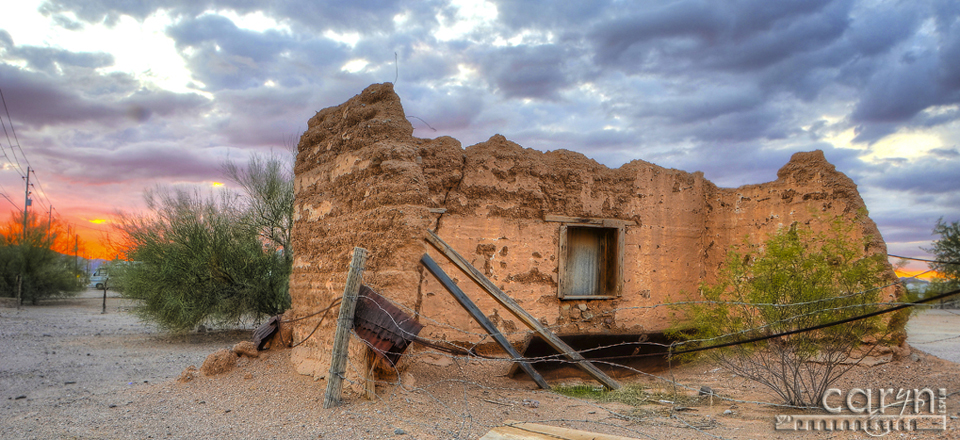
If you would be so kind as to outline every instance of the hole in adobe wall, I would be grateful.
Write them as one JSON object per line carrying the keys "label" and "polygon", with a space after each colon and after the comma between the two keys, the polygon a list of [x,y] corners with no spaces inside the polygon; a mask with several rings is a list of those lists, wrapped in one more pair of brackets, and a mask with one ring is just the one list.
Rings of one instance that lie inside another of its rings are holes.
{"label": "hole in adobe wall", "polygon": [[[648,334],[590,335],[589,334],[561,336],[562,340],[588,360],[598,360],[593,364],[612,377],[628,377],[638,374],[634,370],[650,373],[664,372],[670,367],[665,356],[632,357],[639,355],[665,352],[673,340],[661,333]],[[547,381],[568,378],[592,379],[589,375],[562,356],[553,356],[559,353],[538,336],[534,336],[527,348],[522,353],[525,358],[533,358],[550,357],[534,361],[533,366]],[[515,365],[509,372],[514,379],[529,379],[523,371]],[[677,365],[678,361],[674,358],[673,365]]]}

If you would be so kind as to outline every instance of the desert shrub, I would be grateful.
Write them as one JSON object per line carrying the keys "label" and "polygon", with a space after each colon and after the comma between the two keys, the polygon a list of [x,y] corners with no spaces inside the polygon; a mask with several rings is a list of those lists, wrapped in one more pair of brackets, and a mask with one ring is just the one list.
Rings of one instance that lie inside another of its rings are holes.
{"label": "desert shrub", "polygon": [[[66,247],[64,237],[73,235],[59,219],[41,222],[31,211],[27,213],[26,234],[23,233],[23,214],[13,214],[8,222],[0,227],[0,296],[15,297],[18,289],[22,289],[21,301],[35,303],[41,298],[59,296],[74,296],[82,290],[82,286],[77,281],[73,256],[63,255],[57,251]],[[22,275],[22,287],[17,279]]]}
{"label": "desert shrub", "polygon": [[[808,328],[876,311],[885,270],[884,255],[864,255],[867,238],[855,239],[853,224],[837,217],[826,232],[815,233],[796,224],[781,230],[759,246],[744,245],[745,252],[731,251],[716,283],[700,286],[704,302],[689,309],[686,318],[675,323],[672,335],[690,340],[686,347],[715,345]],[[740,376],[764,385],[790,405],[811,406],[817,403],[825,390],[859,361],[861,341],[880,338],[886,333],[881,316],[844,324],[762,341],[705,351],[711,359]]]}
{"label": "desert shrub", "polygon": [[236,180],[244,190],[243,194],[223,190],[205,197],[198,191],[159,188],[146,192],[147,214],[119,214],[117,224],[122,240],[120,246],[128,262],[111,266],[111,285],[126,297],[142,300],[136,311],[144,318],[157,322],[161,327],[176,331],[189,330],[206,321],[224,323],[250,316],[256,319],[282,312],[290,306],[289,279],[292,263],[289,234],[293,203],[292,175],[283,166],[281,158],[274,156],[264,159],[256,157],[243,169],[229,163],[225,168],[228,175]]}
{"label": "desert shrub", "polygon": [[[933,230],[934,234],[939,235],[938,239],[933,242],[933,247],[924,250],[934,254],[938,263],[931,263],[931,267],[937,274],[925,292],[929,296],[944,293],[960,288],[960,249],[960,221],[946,222],[941,218],[937,222]],[[958,308],[960,304],[960,297],[955,296],[939,301],[942,308]]]}

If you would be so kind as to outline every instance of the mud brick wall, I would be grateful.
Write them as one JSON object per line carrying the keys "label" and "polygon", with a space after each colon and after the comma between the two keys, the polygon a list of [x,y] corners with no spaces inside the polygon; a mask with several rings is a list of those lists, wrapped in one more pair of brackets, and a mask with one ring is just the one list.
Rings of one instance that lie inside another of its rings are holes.
{"label": "mud brick wall", "polygon": [[[439,235],[525,309],[560,334],[603,333],[635,334],[661,332],[668,324],[669,309],[647,307],[665,302],[696,298],[699,283],[713,281],[728,251],[746,238],[758,243],[781,227],[798,221],[822,230],[817,215],[842,215],[859,224],[859,235],[874,238],[867,252],[887,252],[874,222],[863,214],[864,204],[853,181],[835,169],[819,151],[795,154],[773,182],[721,189],[697,173],[666,169],[638,159],[613,170],[578,153],[559,149],[546,153],[521,147],[499,135],[465,149],[453,138],[420,139],[412,137],[413,130],[390,83],[373,85],[341,105],[322,110],[311,118],[299,144],[295,169],[294,266],[291,280],[292,316],[302,316],[327,306],[342,293],[353,246],[370,250],[364,282],[417,317],[426,326],[420,336],[470,344],[489,341],[482,329],[418,262],[422,254],[429,253],[511,341],[520,342],[527,329],[422,239],[429,228]],[[560,223],[545,220],[547,215],[624,220],[622,295],[614,299],[564,300],[558,299]],[[309,341],[293,350],[300,373],[326,376],[336,316],[335,309]],[[294,330],[297,342],[308,335],[317,321],[304,319]],[[351,343],[351,362],[362,360],[362,344]]]}

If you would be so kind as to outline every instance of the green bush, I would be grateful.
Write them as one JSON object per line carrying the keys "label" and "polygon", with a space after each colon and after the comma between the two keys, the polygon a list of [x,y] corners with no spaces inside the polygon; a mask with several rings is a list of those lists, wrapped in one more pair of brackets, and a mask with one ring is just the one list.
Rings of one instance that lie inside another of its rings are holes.
{"label": "green bush", "polygon": [[[62,246],[61,237],[73,235],[59,221],[39,222],[33,213],[28,213],[27,222],[27,233],[23,235],[23,216],[12,215],[7,224],[0,229],[0,296],[16,297],[18,289],[22,289],[21,294],[22,301],[36,304],[39,298],[73,296],[80,292],[83,286],[79,285],[74,270],[74,257],[61,254],[54,250]],[[22,275],[22,286],[17,280]]]}
{"label": "green bush", "polygon": [[[827,232],[815,233],[796,225],[783,229],[758,246],[744,245],[745,253],[732,251],[715,284],[700,286],[704,302],[690,308],[685,318],[675,322],[671,335],[689,340],[682,348],[715,345],[803,329],[868,313],[877,309],[885,273],[884,255],[863,256],[868,239],[854,239],[854,224],[835,218]],[[706,351],[710,358],[738,375],[763,384],[790,405],[809,406],[817,403],[825,390],[854,365],[862,354],[858,350],[862,341],[885,335],[884,323],[880,316],[822,329],[763,341]]]}
{"label": "green bush", "polygon": [[257,319],[282,312],[290,307],[289,278],[291,270],[290,228],[293,205],[292,176],[279,157],[254,157],[244,170],[230,163],[225,166],[226,172],[245,190],[243,195],[226,190],[207,196],[181,189],[155,189],[144,194],[149,212],[141,215],[121,214],[117,223],[123,239],[122,246],[128,263],[111,265],[111,285],[126,297],[142,300],[136,310],[142,317],[157,322],[161,327],[176,331],[189,330],[204,322],[224,323],[251,316]]}

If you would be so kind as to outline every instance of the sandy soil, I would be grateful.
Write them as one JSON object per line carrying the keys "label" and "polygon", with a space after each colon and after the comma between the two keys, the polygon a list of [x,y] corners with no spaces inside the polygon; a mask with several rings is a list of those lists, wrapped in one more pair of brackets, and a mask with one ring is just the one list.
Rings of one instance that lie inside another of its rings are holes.
{"label": "sandy soil", "polygon": [[[537,390],[531,380],[506,378],[507,362],[456,359],[422,352],[399,375],[401,384],[385,383],[379,386],[376,401],[350,395],[338,409],[321,409],[326,382],[294,373],[287,350],[262,352],[258,359],[241,358],[234,370],[221,375],[179,382],[175,379],[188,365],[200,366],[207,355],[249,337],[249,331],[225,331],[172,337],[138,321],[120,298],[108,299],[108,314],[101,314],[98,292],[90,291],[84,298],[0,311],[0,439],[96,438],[113,439],[171,438],[232,438],[324,439],[407,438],[437,439],[476,438],[506,420],[529,421],[638,438],[672,439],[703,438],[868,438],[862,433],[774,432],[774,416],[797,411],[755,403],[777,401],[756,385],[709,365],[694,363],[673,368],[653,367],[646,371],[696,389],[705,384],[731,400],[697,400],[695,391],[676,388],[650,375],[619,376],[623,383],[640,383],[659,391],[661,400],[680,398],[690,410],[675,412],[667,402],[644,405],[638,410],[619,403],[601,404]],[[960,389],[959,365],[916,351],[900,360],[857,369],[843,378],[837,387],[947,388],[952,394]],[[960,315],[927,310],[910,321],[910,340],[929,353],[960,353],[957,337]],[[948,399],[948,432],[890,434],[894,438],[958,438],[960,400],[956,393]],[[581,379],[550,377],[551,383],[578,383]]]}

